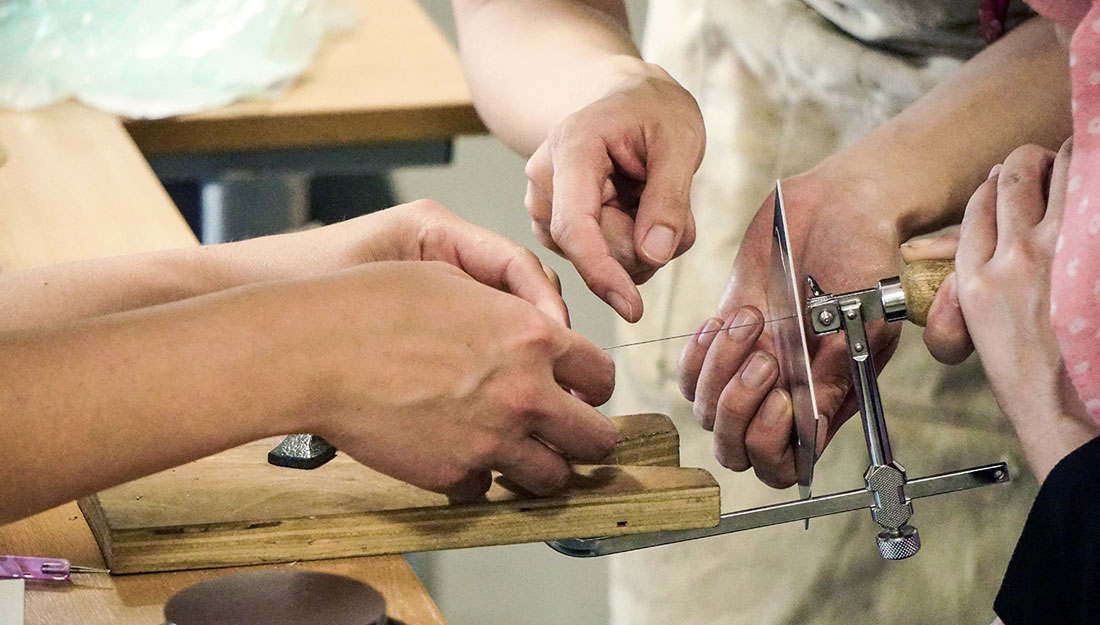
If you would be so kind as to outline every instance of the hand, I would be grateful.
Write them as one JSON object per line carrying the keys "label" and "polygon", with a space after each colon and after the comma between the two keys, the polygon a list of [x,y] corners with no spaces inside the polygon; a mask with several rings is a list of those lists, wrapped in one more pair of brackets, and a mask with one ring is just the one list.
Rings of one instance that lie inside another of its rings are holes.
{"label": "hand", "polygon": [[542,264],[534,253],[498,234],[465,221],[432,200],[420,200],[321,228],[294,233],[260,238],[208,248],[216,252],[215,271],[228,266],[238,274],[224,281],[237,284],[259,281],[311,276],[344,269],[365,263],[392,260],[438,260],[454,265],[478,281],[526,299],[555,320],[568,325],[568,312],[560,294],[560,282],[553,270]]}
{"label": "hand", "polygon": [[660,68],[646,65],[646,71],[618,86],[607,96],[570,115],[555,127],[530,159],[526,169],[529,181],[525,202],[533,221],[533,231],[542,244],[570,260],[591,291],[630,322],[639,320],[644,306],[635,284],[642,284],[669,261],[692,247],[696,233],[689,200],[690,182],[703,157],[705,136],[701,114],[693,97]]}
{"label": "hand", "polygon": [[[680,385],[685,397],[694,401],[694,415],[705,429],[713,429],[716,458],[725,466],[739,472],[752,467],[763,482],[777,488],[792,485],[796,479],[792,442],[792,411],[785,380],[780,378],[769,325],[745,325],[762,321],[766,316],[772,245],[773,197],[768,198],[748,227],[715,318],[707,322],[712,328],[735,326],[728,332],[702,333],[684,348],[680,362]],[[801,284],[812,274],[826,291],[836,293],[871,287],[880,279],[897,274],[898,225],[895,218],[887,212],[889,204],[872,183],[828,161],[817,169],[783,182],[784,200],[797,278]],[[848,358],[843,336],[834,335],[818,340],[808,336],[813,374],[821,419],[818,454],[857,406],[851,387]],[[881,367],[896,349],[900,329],[875,321],[868,327],[876,366]]]}
{"label": "hand", "polygon": [[1017,430],[1029,462],[1040,481],[1061,458],[1100,432],[1085,413],[1065,369],[1050,320],[1050,272],[1063,209],[1071,147],[1068,141],[1058,154],[1037,146],[1024,146],[1012,152],[1002,165],[994,167],[988,180],[977,189],[968,204],[959,235],[955,272],[948,290],[941,288],[930,310],[929,328],[935,318],[940,331],[925,339],[933,352],[960,353],[972,342],[980,357],[999,406]]}
{"label": "hand", "polygon": [[313,372],[320,384],[308,394],[307,423],[292,424],[327,437],[337,447],[368,466],[418,486],[465,500],[479,497],[489,486],[491,469],[537,494],[551,493],[564,486],[571,472],[564,456],[590,462],[600,461],[612,450],[617,434],[609,421],[588,404],[604,403],[613,389],[614,365],[605,352],[519,298],[481,284],[454,266],[438,262],[376,262],[316,279],[252,287],[274,298],[287,327],[267,330],[283,338],[279,361]]}
{"label": "hand", "polygon": [[[959,364],[973,352],[973,347],[959,308],[957,277],[953,272],[944,279],[928,311],[923,339],[933,357],[946,364]],[[906,264],[924,260],[945,260],[954,259],[959,241],[959,226],[952,226],[935,236],[911,240],[901,246],[901,257]]]}

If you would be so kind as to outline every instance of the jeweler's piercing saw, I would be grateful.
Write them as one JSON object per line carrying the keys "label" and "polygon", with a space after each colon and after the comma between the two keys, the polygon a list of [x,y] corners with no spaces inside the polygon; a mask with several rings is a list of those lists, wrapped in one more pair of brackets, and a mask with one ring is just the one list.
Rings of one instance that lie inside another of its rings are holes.
{"label": "jeweler's piercing saw", "polygon": [[[795,423],[795,453],[801,499],[794,501],[721,515],[716,527],[621,536],[563,540],[547,543],[555,550],[574,557],[599,556],[868,508],[881,529],[875,540],[882,558],[895,561],[915,555],[921,547],[918,531],[908,523],[913,514],[913,499],[1010,481],[1008,466],[1002,462],[910,480],[901,464],[894,459],[880,397],[866,323],[879,319],[895,323],[909,318],[923,326],[931,303],[944,278],[954,270],[953,261],[927,261],[910,264],[901,276],[880,280],[876,287],[836,295],[825,293],[811,276],[807,278],[809,296],[804,298],[794,278],[795,268],[787,236],[781,189],[777,182],[773,228],[773,262],[769,295],[770,320],[779,321],[789,311],[797,321],[772,325],[781,368],[790,385]],[[817,416],[805,337],[807,324],[815,336],[844,333],[870,460],[862,489],[816,497],[809,497],[814,462],[816,458]]]}

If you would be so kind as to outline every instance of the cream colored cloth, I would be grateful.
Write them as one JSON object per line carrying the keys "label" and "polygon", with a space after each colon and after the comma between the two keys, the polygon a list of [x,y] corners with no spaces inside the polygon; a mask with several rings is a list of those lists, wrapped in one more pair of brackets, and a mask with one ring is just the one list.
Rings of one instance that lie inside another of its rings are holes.
{"label": "cream colored cloth", "polygon": [[[876,526],[868,513],[857,512],[812,521],[809,532],[792,524],[615,556],[611,563],[611,607],[614,625],[782,625],[872,623],[988,623],[993,617],[992,600],[1036,489],[1010,429],[997,412],[975,359],[954,369],[938,366],[922,347],[918,330],[909,326],[902,345],[880,380],[895,455],[913,477],[1006,459],[1012,464],[1014,484],[915,501],[914,523],[925,545],[916,558],[893,563],[880,560],[875,547]],[[619,328],[622,342],[692,331],[714,312],[743,230],[777,178],[804,171],[894,115],[951,72],[961,61],[948,56],[918,57],[867,46],[797,0],[650,0],[647,58],[663,65],[699,99],[707,125],[707,154],[692,188],[693,205],[700,235],[694,248],[643,287],[647,313],[639,325]],[[751,472],[736,475],[714,462],[710,434],[699,429],[676,385],[679,340],[613,351],[620,371],[613,409],[617,413],[658,410],[673,416],[681,433],[684,465],[708,467],[721,481],[725,511],[796,498],[796,490],[778,492],[759,484]],[[860,486],[868,458],[858,418],[844,426],[817,466],[814,489],[816,495]],[[846,12],[857,26],[904,51],[931,46],[940,23],[912,29],[902,20],[874,20],[875,9],[889,4],[879,0]],[[979,49],[962,26],[943,40],[954,57]],[[947,2],[918,3],[949,22],[956,17]]]}

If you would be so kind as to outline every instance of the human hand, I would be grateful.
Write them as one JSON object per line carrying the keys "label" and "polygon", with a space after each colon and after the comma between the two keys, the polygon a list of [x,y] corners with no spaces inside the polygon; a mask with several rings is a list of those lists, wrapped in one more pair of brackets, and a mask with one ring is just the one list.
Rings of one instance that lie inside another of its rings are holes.
{"label": "human hand", "polygon": [[940,330],[924,337],[933,353],[958,354],[972,345],[978,352],[1000,409],[1012,422],[1022,442],[1030,465],[1041,480],[1062,457],[1100,432],[1085,413],[1065,369],[1051,323],[1050,273],[1063,210],[1071,148],[1068,141],[1058,154],[1037,146],[1024,146],[1014,151],[971,196],[958,237],[955,271],[937,295],[929,314],[929,328],[935,322]]}
{"label": "human hand", "polygon": [[[680,361],[680,387],[686,398],[693,400],[695,417],[705,429],[713,430],[716,458],[726,467],[739,472],[752,467],[763,483],[779,488],[795,483],[792,410],[785,380],[780,379],[770,326],[759,324],[766,315],[772,244],[773,197],[768,198],[748,227],[715,318],[708,320],[704,329],[734,326],[730,331],[701,333],[684,348]],[[804,285],[807,274],[814,276],[826,291],[837,293],[873,286],[880,279],[897,274],[898,227],[885,198],[880,196],[876,186],[827,160],[822,167],[783,182],[786,216],[797,278]],[[812,370],[821,420],[817,445],[819,454],[838,428],[856,410],[856,397],[852,391],[847,353],[843,336],[833,335],[819,340],[808,336]],[[896,348],[900,330],[878,321],[868,325],[876,365],[881,367]]]}
{"label": "human hand", "polygon": [[[611,395],[615,368],[606,353],[524,300],[481,284],[455,266],[440,262],[376,262],[318,278],[274,285],[276,303],[288,325],[280,360],[308,370],[320,384],[306,395],[315,399],[304,412],[306,422],[294,422],[295,431],[314,431],[360,462],[409,483],[467,501],[487,491],[493,469],[536,494],[552,493],[565,485],[571,472],[564,455],[581,461],[598,462],[612,450],[617,434],[609,421],[588,404],[601,404]],[[292,320],[309,319],[308,336],[301,337],[303,326]]]}
{"label": "human hand", "polygon": [[521,297],[564,325],[569,325],[568,313],[560,292],[560,283],[554,271],[543,264],[533,252],[501,235],[463,220],[437,203],[429,200],[419,200],[321,228],[204,248],[217,259],[207,264],[213,272],[231,271],[233,275],[222,280],[224,287],[253,282],[314,276],[372,262],[395,260],[442,261],[457,267],[480,282]]}
{"label": "human hand", "polygon": [[534,233],[543,245],[570,260],[591,291],[610,305],[624,319],[633,322],[641,318],[644,305],[635,284],[644,283],[662,266],[691,247],[696,236],[689,198],[691,179],[701,162],[705,145],[705,133],[701,114],[694,98],[663,70],[648,64],[645,70],[611,89],[609,94],[565,118],[549,134],[527,163],[528,186],[525,203],[533,222]]}

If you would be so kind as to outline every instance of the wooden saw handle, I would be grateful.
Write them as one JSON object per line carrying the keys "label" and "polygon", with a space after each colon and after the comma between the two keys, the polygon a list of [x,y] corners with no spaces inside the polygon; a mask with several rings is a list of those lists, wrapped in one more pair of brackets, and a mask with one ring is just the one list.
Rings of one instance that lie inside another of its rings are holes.
{"label": "wooden saw handle", "polygon": [[900,275],[900,282],[905,295],[906,305],[908,312],[908,319],[918,326],[924,327],[927,322],[927,317],[930,307],[935,296],[946,277],[955,270],[954,260],[919,260],[907,265]]}

